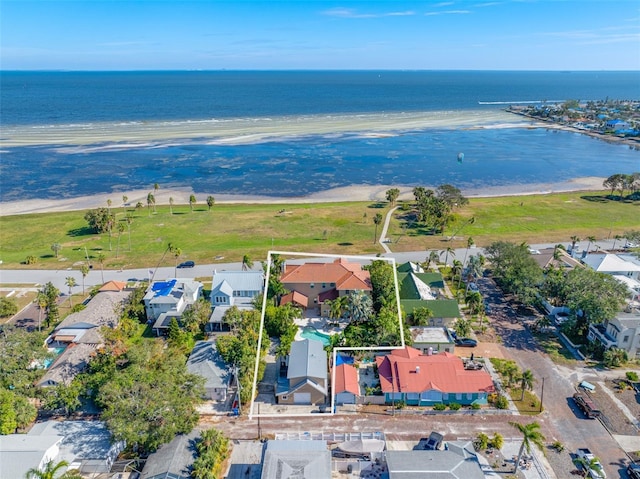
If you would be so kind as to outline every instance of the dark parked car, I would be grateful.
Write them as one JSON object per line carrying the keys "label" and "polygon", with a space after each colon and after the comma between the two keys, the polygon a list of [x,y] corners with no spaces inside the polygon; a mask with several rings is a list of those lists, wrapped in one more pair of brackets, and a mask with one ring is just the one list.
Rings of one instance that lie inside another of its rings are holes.
{"label": "dark parked car", "polygon": [[628,465],[627,470],[628,476],[632,479],[640,479],[640,463],[636,464],[632,464]]}
{"label": "dark parked car", "polygon": [[463,347],[476,347],[477,345],[477,341],[473,339],[469,338],[459,338],[455,340],[455,344],[458,346]]}
{"label": "dark parked car", "polygon": [[192,268],[195,266],[195,262],[193,261],[186,261],[181,263],[176,267],[179,268]]}

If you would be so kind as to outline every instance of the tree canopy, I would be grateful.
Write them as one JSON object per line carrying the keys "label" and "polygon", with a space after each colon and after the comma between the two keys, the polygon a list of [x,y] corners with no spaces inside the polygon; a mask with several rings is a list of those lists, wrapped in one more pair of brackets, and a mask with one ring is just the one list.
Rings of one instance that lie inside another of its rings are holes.
{"label": "tree canopy", "polygon": [[84,217],[90,228],[96,233],[102,233],[111,231],[116,220],[114,214],[112,214],[108,208],[98,208],[87,211]]}
{"label": "tree canopy", "polygon": [[543,271],[530,254],[527,245],[523,243],[518,245],[511,242],[499,241],[493,243],[486,249],[487,255],[490,259],[495,279],[505,292],[515,294],[519,300],[526,304],[532,304],[537,297],[538,289],[543,280]]}

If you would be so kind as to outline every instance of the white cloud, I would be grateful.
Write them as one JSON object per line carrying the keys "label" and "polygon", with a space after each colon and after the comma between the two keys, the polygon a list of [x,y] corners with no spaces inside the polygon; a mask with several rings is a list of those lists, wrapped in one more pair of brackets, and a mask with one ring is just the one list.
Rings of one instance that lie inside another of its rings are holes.
{"label": "white cloud", "polygon": [[446,10],[448,11],[434,12],[428,12],[423,15],[428,16],[447,15],[462,14],[468,14],[472,13],[471,11],[467,10]]}
{"label": "white cloud", "polygon": [[411,16],[416,14],[412,11],[398,11],[378,13],[359,13],[354,9],[339,7],[338,7],[322,12],[324,15],[344,18],[375,18],[399,16]]}

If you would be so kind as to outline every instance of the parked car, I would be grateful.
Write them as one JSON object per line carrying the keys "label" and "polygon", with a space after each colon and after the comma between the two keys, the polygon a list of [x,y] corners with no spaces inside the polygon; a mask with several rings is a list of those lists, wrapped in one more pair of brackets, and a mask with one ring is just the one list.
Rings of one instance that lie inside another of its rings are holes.
{"label": "parked car", "polygon": [[490,304],[486,301],[484,301],[484,309],[486,314],[491,314],[491,308]]}
{"label": "parked car", "polygon": [[601,464],[596,456],[587,448],[579,448],[576,453],[577,458],[584,460],[586,464],[583,465],[589,477],[593,479],[606,479],[606,474]]}
{"label": "parked car", "polygon": [[627,241],[624,246],[625,249],[633,248],[637,248],[638,246],[638,244],[634,242],[631,242]]}
{"label": "parked car", "polygon": [[471,338],[458,338],[454,341],[456,345],[462,347],[476,347],[477,345],[477,341]]}
{"label": "parked car", "polygon": [[629,464],[627,468],[627,472],[630,478],[633,479],[640,479],[640,464],[634,464],[636,463],[632,464]]}
{"label": "parked car", "polygon": [[195,266],[195,262],[193,261],[186,261],[181,263],[176,267],[179,268],[192,268]]}

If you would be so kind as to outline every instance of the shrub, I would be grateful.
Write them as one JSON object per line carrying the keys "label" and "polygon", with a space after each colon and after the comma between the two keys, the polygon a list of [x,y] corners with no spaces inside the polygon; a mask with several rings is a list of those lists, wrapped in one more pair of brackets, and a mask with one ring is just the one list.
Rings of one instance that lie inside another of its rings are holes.
{"label": "shrub", "polygon": [[490,446],[496,449],[500,449],[503,447],[504,443],[504,439],[502,435],[500,433],[496,432],[489,442]]}
{"label": "shrub", "polygon": [[461,404],[457,403],[450,403],[449,406],[450,410],[456,411],[460,409],[461,408]]}
{"label": "shrub", "polygon": [[15,315],[18,311],[18,307],[16,303],[13,299],[5,298],[0,298],[0,317],[6,317]]}
{"label": "shrub", "polygon": [[74,313],[80,312],[81,311],[85,309],[86,307],[84,304],[80,303],[81,304],[76,304],[71,308],[71,312]]}
{"label": "shrub", "polygon": [[401,400],[395,403],[395,408],[398,409],[403,409],[407,406],[406,405],[405,401]]}
{"label": "shrub", "polygon": [[433,406],[433,408],[434,410],[439,411],[443,411],[446,409],[446,405],[441,403],[438,403]]}
{"label": "shrub", "polygon": [[498,409],[508,409],[509,404],[507,398],[503,395],[499,395],[496,400],[495,407]]}
{"label": "shrub", "polygon": [[634,371],[627,371],[626,374],[626,378],[630,381],[637,382],[639,379],[638,373]]}
{"label": "shrub", "polygon": [[28,255],[25,260],[24,263],[24,264],[29,265],[35,264],[37,261],[36,257],[32,255]]}
{"label": "shrub", "polygon": [[477,410],[481,409],[481,405],[477,403],[472,403],[470,407],[472,408],[470,409]]}
{"label": "shrub", "polygon": [[489,442],[489,438],[486,434],[482,433],[479,433],[476,438],[476,441],[474,441],[474,445],[477,451],[478,450],[484,450],[488,448]]}
{"label": "shrub", "polygon": [[564,449],[564,446],[560,441],[556,440],[551,444],[551,448],[553,448],[557,453],[561,453]]}

